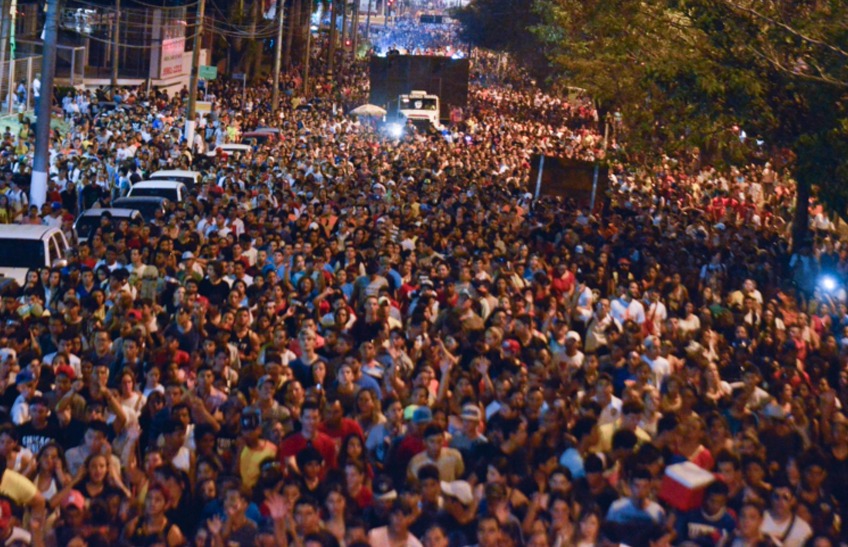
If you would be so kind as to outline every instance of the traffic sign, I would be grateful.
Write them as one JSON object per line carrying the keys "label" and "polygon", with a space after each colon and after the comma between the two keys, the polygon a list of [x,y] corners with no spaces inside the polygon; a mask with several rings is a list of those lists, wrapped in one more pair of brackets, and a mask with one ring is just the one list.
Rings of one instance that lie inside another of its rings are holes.
{"label": "traffic sign", "polygon": [[230,77],[235,80],[246,80],[246,74],[244,73],[235,73]]}
{"label": "traffic sign", "polygon": [[212,66],[202,65],[199,67],[198,74],[199,78],[206,80],[215,80],[217,76],[217,66]]}

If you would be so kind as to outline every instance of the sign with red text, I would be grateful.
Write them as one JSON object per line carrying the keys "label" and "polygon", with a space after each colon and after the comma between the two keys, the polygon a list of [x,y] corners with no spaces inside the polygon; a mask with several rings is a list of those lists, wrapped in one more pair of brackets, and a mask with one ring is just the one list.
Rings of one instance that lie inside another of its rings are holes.
{"label": "sign with red text", "polygon": [[185,38],[175,38],[163,40],[161,49],[160,78],[165,79],[179,76],[185,73],[184,61],[185,45]]}

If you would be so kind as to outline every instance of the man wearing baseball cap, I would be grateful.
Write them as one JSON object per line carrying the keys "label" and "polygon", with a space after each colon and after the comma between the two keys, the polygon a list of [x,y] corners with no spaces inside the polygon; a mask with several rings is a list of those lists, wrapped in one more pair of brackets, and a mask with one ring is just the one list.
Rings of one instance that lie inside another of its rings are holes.
{"label": "man wearing baseball cap", "polygon": [[275,459],[277,454],[277,446],[262,437],[262,420],[259,411],[249,407],[241,415],[241,438],[244,444],[239,454],[238,467],[244,486],[249,489],[253,488],[260,476],[262,462],[269,459]]}
{"label": "man wearing baseball cap", "polygon": [[488,443],[488,439],[480,433],[480,429],[483,413],[477,405],[469,402],[462,406],[460,416],[462,423],[462,427],[461,431],[453,436],[449,443],[449,447],[459,450],[465,460],[469,460],[476,449]]}

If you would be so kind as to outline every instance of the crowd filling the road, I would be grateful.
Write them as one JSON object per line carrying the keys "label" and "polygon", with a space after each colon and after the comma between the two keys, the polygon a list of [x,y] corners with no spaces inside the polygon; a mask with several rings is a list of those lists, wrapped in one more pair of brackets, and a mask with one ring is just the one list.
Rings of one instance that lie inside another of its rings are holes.
{"label": "crowd filling the road", "polygon": [[[53,139],[49,196],[43,208],[30,207],[17,175],[29,173],[34,139],[27,128],[1,136],[0,222],[57,226],[74,243],[65,264],[28,272],[24,285],[5,286],[0,307],[0,538],[3,545],[392,546],[769,546],[835,545],[845,539],[848,508],[848,329],[848,248],[813,201],[814,240],[791,247],[787,232],[796,192],[781,157],[737,167],[713,168],[695,151],[668,156],[651,167],[612,159],[605,209],[592,211],[568,200],[529,196],[530,157],[539,153],[582,159],[603,158],[605,143],[592,102],[544,93],[513,67],[478,51],[472,58],[473,81],[463,119],[439,135],[413,131],[395,140],[345,113],[368,100],[365,65],[348,63],[334,80],[314,76],[304,97],[300,72],[286,74],[281,110],[271,113],[269,83],[208,82],[212,113],[200,116],[194,142],[181,139],[188,94],[130,89],[73,93],[60,102],[71,129]],[[104,208],[153,171],[195,168],[204,174],[186,198],[142,223],[103,216],[85,242],[77,241],[72,222],[85,209]],[[259,126],[279,129],[243,154],[214,151]],[[452,33],[409,26],[410,48],[434,49]],[[690,476],[713,472],[705,489],[666,476],[671,467]],[[312,74],[324,72],[316,49]],[[102,109],[108,97],[120,108]]]}

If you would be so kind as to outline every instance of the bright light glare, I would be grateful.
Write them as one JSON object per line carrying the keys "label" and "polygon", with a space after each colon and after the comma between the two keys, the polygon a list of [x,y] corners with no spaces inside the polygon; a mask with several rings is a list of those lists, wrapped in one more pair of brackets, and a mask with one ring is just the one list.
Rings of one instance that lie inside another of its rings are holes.
{"label": "bright light glare", "polygon": [[837,288],[837,284],[836,279],[830,276],[823,276],[820,280],[820,284],[822,288],[826,291],[831,292]]}
{"label": "bright light glare", "polygon": [[391,123],[386,126],[386,130],[389,135],[393,138],[400,139],[403,135],[403,126],[397,123]]}

